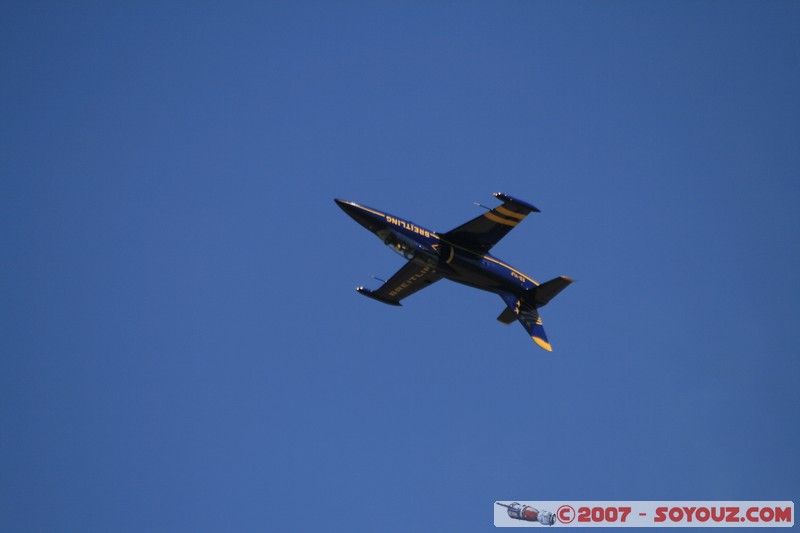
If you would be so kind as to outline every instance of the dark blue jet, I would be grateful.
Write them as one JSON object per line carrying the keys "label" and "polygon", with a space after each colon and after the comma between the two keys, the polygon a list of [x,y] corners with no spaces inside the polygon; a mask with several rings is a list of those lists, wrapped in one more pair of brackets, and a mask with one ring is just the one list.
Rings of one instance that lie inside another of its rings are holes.
{"label": "dark blue jet", "polygon": [[541,285],[518,270],[490,255],[489,250],[530,213],[541,211],[531,204],[501,193],[494,193],[503,204],[446,233],[440,234],[389,214],[351,202],[337,199],[336,203],[351,217],[378,237],[395,251],[407,259],[408,263],[378,289],[374,291],[359,286],[356,291],[383,303],[399,306],[401,300],[443,278],[498,294],[505,302],[506,308],[497,319],[506,325],[518,320],[536,343],[545,350],[553,351],[543,328],[538,311],[574,280],[561,276]]}

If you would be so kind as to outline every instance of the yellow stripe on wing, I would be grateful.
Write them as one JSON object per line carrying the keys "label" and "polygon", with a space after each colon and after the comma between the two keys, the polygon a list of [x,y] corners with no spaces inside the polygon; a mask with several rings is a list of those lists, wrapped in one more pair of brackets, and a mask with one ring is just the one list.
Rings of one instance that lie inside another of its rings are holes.
{"label": "yellow stripe on wing", "polygon": [[490,212],[484,214],[485,217],[494,222],[514,227],[518,224],[518,221],[511,221],[500,217]]}
{"label": "yellow stripe on wing", "polygon": [[527,215],[522,214],[514,212],[502,206],[499,206],[494,209],[503,215],[520,220],[524,219]]}

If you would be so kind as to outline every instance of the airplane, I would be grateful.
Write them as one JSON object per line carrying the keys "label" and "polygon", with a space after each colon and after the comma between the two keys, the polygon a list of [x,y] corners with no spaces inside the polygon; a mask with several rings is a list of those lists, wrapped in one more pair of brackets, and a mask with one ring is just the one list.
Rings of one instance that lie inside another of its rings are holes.
{"label": "airplane", "polygon": [[373,291],[362,286],[355,288],[359,293],[385,304],[400,306],[402,300],[444,278],[472,287],[498,294],[507,305],[496,320],[509,325],[517,319],[537,345],[547,351],[552,351],[538,311],[572,282],[571,278],[561,276],[541,284],[489,253],[492,247],[529,214],[540,210],[525,201],[498,192],[493,194],[502,204],[446,233],[438,233],[387,213],[349,201],[335,199],[336,204],[357,222],[373,233],[394,251],[409,261],[378,289]]}

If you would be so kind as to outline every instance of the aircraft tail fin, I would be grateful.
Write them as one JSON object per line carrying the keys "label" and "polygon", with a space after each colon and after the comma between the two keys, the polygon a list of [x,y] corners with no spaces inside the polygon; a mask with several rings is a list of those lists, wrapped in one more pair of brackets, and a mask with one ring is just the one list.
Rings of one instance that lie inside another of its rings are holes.
{"label": "aircraft tail fin", "polygon": [[570,277],[561,276],[530,289],[522,298],[509,293],[500,294],[508,307],[498,317],[498,321],[509,324],[515,320],[519,321],[537,345],[548,351],[553,351],[546,335],[538,309],[548,303],[574,281]]}
{"label": "aircraft tail fin", "polygon": [[505,320],[511,317],[519,321],[537,345],[548,351],[553,351],[543,327],[541,318],[536,307],[527,301],[512,294],[505,293],[500,295],[507,304],[507,309],[498,318],[501,322],[508,323]]}

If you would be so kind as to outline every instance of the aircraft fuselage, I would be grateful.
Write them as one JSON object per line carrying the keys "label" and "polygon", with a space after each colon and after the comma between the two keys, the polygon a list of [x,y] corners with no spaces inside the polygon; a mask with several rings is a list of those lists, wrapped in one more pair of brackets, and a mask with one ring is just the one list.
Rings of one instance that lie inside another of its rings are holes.
{"label": "aircraft fuselage", "polygon": [[375,235],[396,252],[411,261],[434,269],[442,276],[455,282],[498,294],[507,293],[523,296],[527,290],[537,287],[538,283],[518,270],[488,253],[480,254],[455,245],[446,240],[438,233],[396,216],[354,203],[337,199],[336,203],[351,217]]}

